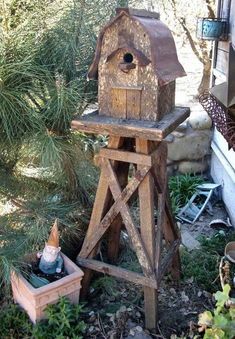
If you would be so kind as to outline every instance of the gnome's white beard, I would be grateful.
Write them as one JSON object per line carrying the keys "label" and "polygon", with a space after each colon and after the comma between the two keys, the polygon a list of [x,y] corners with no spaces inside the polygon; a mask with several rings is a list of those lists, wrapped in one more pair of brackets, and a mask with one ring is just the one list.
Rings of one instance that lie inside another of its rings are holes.
{"label": "gnome's white beard", "polygon": [[53,246],[48,245],[44,245],[46,246],[44,247],[42,255],[45,261],[50,262],[54,262],[57,258],[58,253],[59,253],[61,248],[59,246],[58,248]]}

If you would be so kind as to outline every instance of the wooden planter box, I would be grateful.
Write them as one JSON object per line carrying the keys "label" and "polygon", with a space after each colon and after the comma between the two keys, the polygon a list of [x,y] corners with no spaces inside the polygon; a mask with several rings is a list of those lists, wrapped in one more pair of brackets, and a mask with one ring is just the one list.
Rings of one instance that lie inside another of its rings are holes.
{"label": "wooden planter box", "polygon": [[17,274],[13,271],[11,277],[11,282],[14,301],[20,305],[28,314],[32,322],[34,323],[46,317],[44,311],[47,305],[55,303],[58,301],[59,297],[64,296],[70,299],[70,301],[74,304],[79,302],[79,297],[81,286],[81,280],[84,274],[81,269],[68,258],[68,257],[61,253],[64,261],[64,266],[66,271],[68,275],[56,281],[42,287],[38,288],[34,288],[21,274]]}

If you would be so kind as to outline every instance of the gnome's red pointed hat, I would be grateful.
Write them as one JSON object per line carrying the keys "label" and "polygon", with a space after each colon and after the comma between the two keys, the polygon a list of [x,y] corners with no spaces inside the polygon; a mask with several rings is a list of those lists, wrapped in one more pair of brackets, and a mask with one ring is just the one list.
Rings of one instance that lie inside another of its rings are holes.
{"label": "gnome's red pointed hat", "polygon": [[47,243],[47,245],[57,247],[58,249],[59,245],[59,238],[58,223],[58,219],[56,219],[52,227]]}

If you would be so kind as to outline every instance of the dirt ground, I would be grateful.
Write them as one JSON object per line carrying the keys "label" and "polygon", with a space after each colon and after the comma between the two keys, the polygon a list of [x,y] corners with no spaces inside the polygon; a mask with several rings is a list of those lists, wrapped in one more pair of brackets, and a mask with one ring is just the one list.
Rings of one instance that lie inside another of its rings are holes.
{"label": "dirt ground", "polygon": [[[91,287],[92,292],[87,305],[89,312],[85,313],[85,321],[89,324],[85,338],[120,338],[137,339],[160,338],[172,339],[177,338],[193,338],[197,330],[198,314],[206,310],[213,308],[213,298],[212,294],[198,287],[192,276],[186,280],[182,278],[180,282],[175,284],[167,275],[162,281],[158,296],[159,306],[159,318],[157,334],[144,329],[144,306],[142,288],[129,283],[118,280],[111,279],[106,277],[107,281],[99,286]],[[186,223],[181,224],[182,229],[186,228],[191,235],[196,238],[203,235],[209,237],[216,233],[224,231],[223,224],[217,223],[213,229],[210,225],[211,221],[221,219],[226,223],[228,216],[222,203],[217,203],[213,210],[214,214],[213,216],[204,211],[200,220],[193,225]]]}

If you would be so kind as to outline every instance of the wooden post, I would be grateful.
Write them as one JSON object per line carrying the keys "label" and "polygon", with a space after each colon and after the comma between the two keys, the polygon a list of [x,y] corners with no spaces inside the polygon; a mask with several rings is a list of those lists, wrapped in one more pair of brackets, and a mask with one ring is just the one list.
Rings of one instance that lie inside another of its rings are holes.
{"label": "wooden post", "polygon": [[[154,185],[153,178],[149,172],[141,184],[139,188],[139,196],[140,216],[141,236],[144,243],[146,249],[149,255],[153,267],[155,267],[155,254],[156,250],[155,241],[155,233],[154,210]],[[145,317],[145,322],[146,328],[151,329],[156,329],[157,325],[157,290],[149,287],[144,287]],[[136,152],[146,154],[150,154],[150,142],[146,140],[140,139],[136,139]],[[137,168],[140,169],[142,165],[138,165]]]}
{"label": "wooden post", "polygon": [[[90,221],[86,236],[83,245],[83,248],[88,240],[89,243],[89,238],[94,231],[97,225],[101,220],[103,216],[109,208],[111,202],[112,202],[108,184],[105,174],[101,168],[101,173],[99,182],[96,194],[95,202],[94,204]],[[86,269],[84,273],[81,292],[81,298],[84,299],[87,295],[90,283],[92,276],[92,272],[90,269]],[[108,144],[108,148],[112,148],[117,149],[123,145],[124,139],[120,137],[110,136]],[[92,257],[96,256],[98,249],[98,244],[89,256],[89,257],[93,258]]]}

